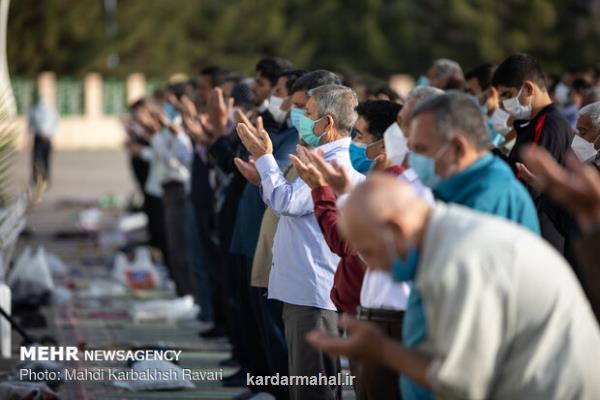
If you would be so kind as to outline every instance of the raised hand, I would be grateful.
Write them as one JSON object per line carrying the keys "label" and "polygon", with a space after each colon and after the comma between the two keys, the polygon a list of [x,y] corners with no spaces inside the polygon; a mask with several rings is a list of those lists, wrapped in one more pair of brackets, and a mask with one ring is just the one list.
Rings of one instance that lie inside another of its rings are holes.
{"label": "raised hand", "polygon": [[182,113],[183,115],[187,115],[193,117],[195,117],[198,113],[196,106],[192,100],[187,96],[183,95],[181,99]]}
{"label": "raised hand", "polygon": [[254,158],[250,157],[248,161],[244,161],[239,157],[234,158],[234,162],[237,168],[244,177],[252,184],[259,187],[261,183],[261,179],[256,167]]}
{"label": "raised hand", "polygon": [[536,176],[538,186],[558,203],[573,213],[582,229],[586,230],[600,223],[600,176],[594,167],[587,165],[583,165],[571,154],[567,155],[566,165],[567,169],[562,168],[547,151],[538,147],[531,146],[523,150],[521,156],[528,169]]}
{"label": "raised hand", "polygon": [[264,130],[262,118],[258,116],[256,128],[243,123],[239,123],[236,128],[237,133],[246,148],[256,160],[266,154],[270,154],[273,152],[273,148],[271,140],[267,132]]}
{"label": "raised hand", "polygon": [[329,164],[324,158],[322,150],[317,149],[312,151],[308,150],[306,153],[312,164],[320,171],[328,185],[332,187],[337,196],[339,196],[345,193],[349,193],[352,189],[352,183],[350,177],[346,168],[340,165],[334,159]]}
{"label": "raised hand", "polygon": [[227,135],[227,127],[229,118],[234,106],[234,100],[230,97],[227,102],[225,102],[222,89],[220,87],[216,87],[210,92],[207,105],[209,120],[212,126],[212,132],[214,137],[221,137]]}
{"label": "raised hand", "polygon": [[339,326],[348,332],[348,337],[340,337],[331,335],[321,331],[312,331],[308,333],[306,337],[308,342],[313,346],[321,351],[337,356],[344,356],[353,359],[357,359],[371,361],[381,361],[382,358],[380,354],[381,344],[386,338],[384,334],[372,323],[358,320],[345,314],[340,319]]}
{"label": "raised hand", "polygon": [[195,143],[201,144],[207,146],[211,143],[211,138],[207,134],[205,129],[201,121],[190,116],[183,116],[183,124],[187,133]]}
{"label": "raised hand", "polygon": [[312,189],[319,187],[326,186],[327,184],[323,176],[317,168],[312,164],[308,164],[302,160],[300,156],[290,155],[290,158],[300,178]]}

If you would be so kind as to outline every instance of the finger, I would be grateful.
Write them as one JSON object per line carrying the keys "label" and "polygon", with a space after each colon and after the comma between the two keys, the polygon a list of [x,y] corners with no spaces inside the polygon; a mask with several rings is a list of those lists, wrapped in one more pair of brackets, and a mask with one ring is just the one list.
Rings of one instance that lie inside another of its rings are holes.
{"label": "finger", "polygon": [[235,101],[233,97],[229,97],[228,99],[227,106],[228,114],[234,107],[234,105]]}
{"label": "finger", "polygon": [[216,89],[213,89],[215,92],[216,103],[220,106],[224,108],[226,107],[224,100],[222,88],[218,87],[214,88]]}
{"label": "finger", "polygon": [[337,355],[349,355],[349,349],[348,340],[340,337],[331,335],[321,331],[311,331],[306,335],[306,339],[311,345],[320,350],[327,353]]}
{"label": "finger", "polygon": [[319,152],[313,152],[309,151],[308,153],[311,160],[320,171],[326,177],[335,175],[335,171],[332,167],[332,164],[328,163],[324,158]]}
{"label": "finger", "polygon": [[291,161],[299,174],[303,173],[307,170],[307,166],[303,163],[301,159],[296,156],[292,154],[289,155]]}
{"label": "finger", "polygon": [[264,142],[264,143],[268,143],[270,142],[270,138],[267,132],[264,128],[263,118],[259,116],[257,120],[256,130],[258,135]]}

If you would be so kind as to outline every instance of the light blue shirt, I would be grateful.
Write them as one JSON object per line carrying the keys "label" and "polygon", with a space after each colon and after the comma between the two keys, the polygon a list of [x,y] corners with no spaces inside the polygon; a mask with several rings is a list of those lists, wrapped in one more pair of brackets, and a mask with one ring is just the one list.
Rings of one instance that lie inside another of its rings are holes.
{"label": "light blue shirt", "polygon": [[[262,198],[280,218],[276,230],[273,246],[273,263],[269,277],[268,296],[289,304],[309,306],[330,310],[337,310],[330,298],[330,291],[333,285],[333,278],[340,258],[330,251],[315,217],[310,187],[299,178],[292,183],[287,182],[273,155],[267,154],[256,160],[256,166],[261,178]],[[318,147],[323,151],[325,160],[329,161],[336,160],[338,164],[347,168],[353,184],[363,179],[363,175],[352,168],[349,155],[350,138],[344,138]]]}

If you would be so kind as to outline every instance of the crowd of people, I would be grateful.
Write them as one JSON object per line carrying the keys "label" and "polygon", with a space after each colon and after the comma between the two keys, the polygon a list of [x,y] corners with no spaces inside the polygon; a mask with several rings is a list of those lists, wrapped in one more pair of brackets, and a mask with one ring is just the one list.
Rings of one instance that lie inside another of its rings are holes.
{"label": "crowd of people", "polygon": [[[600,69],[559,78],[547,76],[534,56],[516,53],[498,65],[482,64],[464,73],[457,61],[436,59],[404,99],[388,87],[327,70],[305,71],[278,57],[259,60],[252,78],[213,66],[202,69],[197,79],[175,82],[132,104],[125,125],[132,168],[144,200],[150,243],[161,253],[179,295],[193,295],[202,310],[198,318],[212,327],[199,333],[204,338],[227,337],[232,345],[232,357],[221,364],[240,367],[238,372],[224,379],[224,386],[247,386],[246,376],[336,376],[341,370],[340,357],[348,357],[357,399],[501,398],[514,399],[600,399],[600,257]],[[340,383],[328,380],[329,384],[250,387],[253,392],[267,391],[279,399],[341,399]]]}

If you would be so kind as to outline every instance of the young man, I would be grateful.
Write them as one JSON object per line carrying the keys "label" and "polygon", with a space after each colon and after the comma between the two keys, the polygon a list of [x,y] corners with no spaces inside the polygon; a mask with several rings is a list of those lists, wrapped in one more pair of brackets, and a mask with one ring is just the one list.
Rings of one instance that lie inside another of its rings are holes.
{"label": "young man", "polygon": [[511,166],[519,178],[526,186],[534,201],[537,211],[541,228],[542,236],[552,244],[561,253],[565,253],[565,240],[568,235],[568,218],[561,208],[557,207],[547,196],[536,191],[529,183],[528,172],[521,162],[521,151],[525,145],[532,144],[545,148],[560,165],[565,165],[566,156],[569,151],[574,134],[568,122],[563,116],[557,106],[553,105],[546,86],[546,78],[541,66],[533,56],[526,54],[517,54],[509,57],[499,65],[492,80],[492,84],[497,88],[501,102],[501,107],[511,115],[515,121],[513,125],[517,135],[515,144],[508,157]]}

